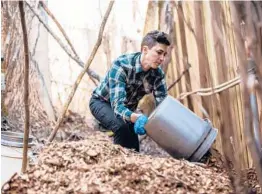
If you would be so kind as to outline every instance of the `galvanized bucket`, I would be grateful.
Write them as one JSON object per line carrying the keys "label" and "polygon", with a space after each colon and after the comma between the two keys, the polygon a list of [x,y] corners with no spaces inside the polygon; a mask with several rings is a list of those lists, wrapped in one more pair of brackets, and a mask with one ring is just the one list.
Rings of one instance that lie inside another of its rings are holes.
{"label": "galvanized bucket", "polygon": [[[7,131],[1,131],[1,145],[9,146],[14,147],[18,147],[22,148],[23,147],[23,143],[24,135],[23,133]],[[31,147],[33,144],[33,137],[29,135],[28,140],[28,147]]]}
{"label": "galvanized bucket", "polygon": [[210,121],[201,119],[194,113],[174,98],[168,95],[161,103],[152,113],[149,117],[148,123],[145,126],[146,132],[155,142],[172,156],[175,158],[183,158],[192,161],[199,161],[203,156],[210,148],[214,141],[217,135],[217,129],[213,128]]}
{"label": "galvanized bucket", "polygon": [[[7,182],[14,173],[19,172],[21,171],[23,154],[23,140],[24,134],[22,133],[7,131],[1,131],[1,186]],[[29,135],[28,142],[28,157],[29,159],[32,154],[32,152],[30,148],[33,144],[33,137]]]}

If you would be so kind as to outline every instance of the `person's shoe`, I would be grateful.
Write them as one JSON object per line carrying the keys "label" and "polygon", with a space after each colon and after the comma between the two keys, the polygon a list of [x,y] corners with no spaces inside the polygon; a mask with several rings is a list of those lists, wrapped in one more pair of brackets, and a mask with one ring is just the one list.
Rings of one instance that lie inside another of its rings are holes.
{"label": "person's shoe", "polygon": [[111,131],[104,132],[110,137],[112,137],[114,135],[113,131],[109,130]]}
{"label": "person's shoe", "polygon": [[113,131],[105,128],[99,123],[98,124],[98,130],[101,132],[105,133],[110,137],[112,137],[114,135]]}

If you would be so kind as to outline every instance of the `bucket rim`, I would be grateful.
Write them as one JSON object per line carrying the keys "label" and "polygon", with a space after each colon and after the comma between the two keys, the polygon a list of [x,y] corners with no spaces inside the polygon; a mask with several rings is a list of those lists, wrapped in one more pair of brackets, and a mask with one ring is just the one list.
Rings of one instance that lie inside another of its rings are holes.
{"label": "bucket rim", "polygon": [[199,161],[210,148],[214,142],[216,138],[218,133],[218,129],[214,128],[212,128],[206,137],[201,144],[195,151],[191,156],[189,159],[190,161],[195,162]]}
{"label": "bucket rim", "polygon": [[[24,133],[19,132],[7,131],[1,131],[1,139],[7,140],[12,139],[23,139],[24,137]],[[28,135],[30,136],[28,137],[31,142],[33,140],[33,136],[32,135]]]}

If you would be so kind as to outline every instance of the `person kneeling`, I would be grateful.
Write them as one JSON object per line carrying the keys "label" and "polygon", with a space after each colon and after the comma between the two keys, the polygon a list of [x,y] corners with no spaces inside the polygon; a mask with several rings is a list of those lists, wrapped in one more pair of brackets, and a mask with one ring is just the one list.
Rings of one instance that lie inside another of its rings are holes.
{"label": "person kneeling", "polygon": [[170,41],[168,36],[166,33],[155,30],[146,34],[141,43],[141,52],[121,55],[114,61],[111,67],[102,81],[93,92],[89,105],[92,115],[99,121],[104,128],[112,130],[114,134],[114,143],[130,149],[134,149],[139,152],[139,144],[138,135],[142,135],[146,133],[144,127],[148,120],[147,116],[134,112],[136,110],[139,100],[145,95],[149,93],[153,93],[157,106],[167,95],[167,88],[165,80],[165,75],[160,66],[164,61]]}

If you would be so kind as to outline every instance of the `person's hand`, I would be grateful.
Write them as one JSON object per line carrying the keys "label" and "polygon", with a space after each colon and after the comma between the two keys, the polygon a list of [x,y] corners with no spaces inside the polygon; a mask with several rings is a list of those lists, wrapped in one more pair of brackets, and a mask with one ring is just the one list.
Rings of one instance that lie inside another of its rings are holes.
{"label": "person's hand", "polygon": [[142,115],[138,117],[135,123],[134,128],[135,133],[139,135],[144,135],[146,132],[144,128],[145,124],[148,122],[148,118],[144,115]]}

